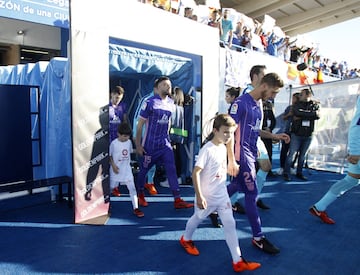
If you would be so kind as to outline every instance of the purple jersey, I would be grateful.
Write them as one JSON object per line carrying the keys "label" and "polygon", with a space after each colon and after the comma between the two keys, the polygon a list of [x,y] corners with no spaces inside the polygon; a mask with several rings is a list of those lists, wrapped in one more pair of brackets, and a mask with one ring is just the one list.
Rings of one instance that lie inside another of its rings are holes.
{"label": "purple jersey", "polygon": [[121,102],[116,106],[113,106],[111,102],[110,101],[109,108],[109,126],[110,142],[117,138],[117,133],[118,125],[122,122],[123,118],[126,113],[126,107],[125,103]]}
{"label": "purple jersey", "polygon": [[247,161],[256,161],[257,155],[257,141],[261,127],[262,113],[257,101],[254,100],[250,94],[245,94],[235,99],[235,100],[230,107],[230,111],[229,113],[233,119],[234,119],[238,126],[235,133],[235,159],[240,162]]}
{"label": "purple jersey", "polygon": [[166,146],[171,148],[171,145],[169,135],[169,123],[170,123],[172,114],[175,110],[175,105],[172,99],[167,96],[164,100],[158,95],[154,95],[145,101],[141,109],[140,113],[140,117],[146,120],[146,127],[144,136],[142,142],[142,144],[146,151],[154,152],[156,150],[166,147]]}

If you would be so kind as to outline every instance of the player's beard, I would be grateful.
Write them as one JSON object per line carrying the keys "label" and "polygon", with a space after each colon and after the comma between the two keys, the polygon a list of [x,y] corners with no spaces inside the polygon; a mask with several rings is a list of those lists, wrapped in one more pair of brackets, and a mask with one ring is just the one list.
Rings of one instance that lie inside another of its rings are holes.
{"label": "player's beard", "polygon": [[164,90],[163,89],[162,94],[164,97],[169,96],[170,96],[170,90]]}
{"label": "player's beard", "polygon": [[160,95],[163,99],[167,97],[168,95],[169,97],[169,92],[167,90],[163,90],[159,93]]}

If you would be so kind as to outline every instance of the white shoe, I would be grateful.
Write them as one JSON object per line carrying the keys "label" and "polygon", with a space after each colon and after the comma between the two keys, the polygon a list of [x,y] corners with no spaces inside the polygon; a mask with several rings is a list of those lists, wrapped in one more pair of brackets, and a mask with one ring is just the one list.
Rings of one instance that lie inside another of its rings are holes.
{"label": "white shoe", "polygon": [[179,185],[183,184],[182,183],[182,178],[180,176],[177,180]]}
{"label": "white shoe", "polygon": [[277,172],[278,175],[283,175],[283,168],[279,168]]}
{"label": "white shoe", "polygon": [[166,181],[159,182],[159,184],[160,186],[169,188],[169,185],[168,180],[164,180]]}

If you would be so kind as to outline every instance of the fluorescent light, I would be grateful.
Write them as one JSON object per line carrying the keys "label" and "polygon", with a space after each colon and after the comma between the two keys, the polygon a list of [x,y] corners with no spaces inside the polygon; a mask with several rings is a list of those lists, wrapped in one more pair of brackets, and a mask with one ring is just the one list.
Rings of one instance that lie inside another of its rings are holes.
{"label": "fluorescent light", "polygon": [[22,52],[36,53],[41,54],[48,54],[48,51],[35,50],[31,49],[21,49]]}

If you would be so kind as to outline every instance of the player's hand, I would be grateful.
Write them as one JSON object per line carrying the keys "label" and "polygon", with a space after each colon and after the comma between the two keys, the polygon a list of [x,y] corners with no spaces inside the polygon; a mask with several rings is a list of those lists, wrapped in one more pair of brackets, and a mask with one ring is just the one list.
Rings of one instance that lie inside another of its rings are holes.
{"label": "player's hand", "polygon": [[136,147],[136,153],[141,156],[144,156],[142,155],[146,154],[146,152],[143,147],[143,146],[140,145]]}
{"label": "player's hand", "polygon": [[279,133],[281,134],[277,134],[275,135],[276,139],[281,140],[283,140],[286,144],[290,143],[290,136],[284,133]]}
{"label": "player's hand", "polygon": [[234,177],[237,176],[238,172],[239,174],[239,165],[235,162],[229,162],[228,165],[228,169],[227,167],[228,173],[229,175]]}

